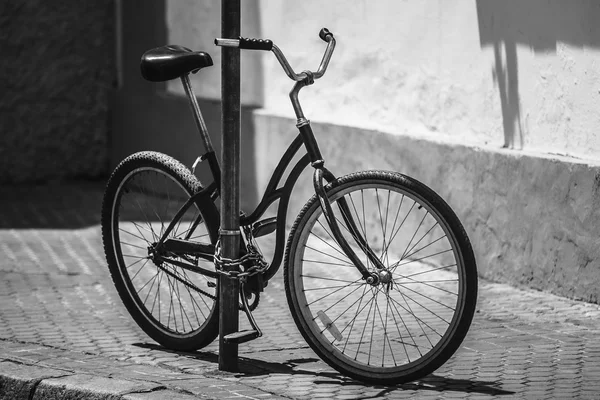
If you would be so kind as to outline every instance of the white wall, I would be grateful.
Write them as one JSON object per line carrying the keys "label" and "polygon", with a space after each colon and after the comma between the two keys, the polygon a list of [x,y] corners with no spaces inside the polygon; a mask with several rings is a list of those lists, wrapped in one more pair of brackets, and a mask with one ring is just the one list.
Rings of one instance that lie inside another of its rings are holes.
{"label": "white wall", "polygon": [[[316,36],[323,25],[336,34],[338,45],[327,76],[301,95],[307,116],[314,120],[376,129],[395,134],[408,134],[483,146],[506,147],[544,153],[568,155],[596,160],[600,151],[600,51],[600,27],[600,3],[592,1],[529,0],[524,2],[483,0],[477,1],[455,0],[339,0],[319,1],[243,0],[243,35],[270,38],[283,50],[296,70],[317,69],[325,45]],[[166,3],[170,41],[211,53],[216,65],[193,79],[201,97],[220,99],[220,51],[211,43],[220,32],[220,2],[212,0],[171,0]],[[271,54],[245,51],[243,58],[243,100],[245,104],[261,105],[271,114],[293,116],[287,95],[292,85]],[[169,89],[181,93],[176,81]]]}
{"label": "white wall", "polygon": [[[600,18],[600,3],[587,1],[510,1],[420,0],[398,1],[343,0],[288,2],[260,0],[262,31],[288,53],[295,69],[315,68],[325,46],[315,35],[323,25],[335,33],[339,44],[327,75],[305,94],[307,116],[315,120],[379,129],[394,134],[430,135],[458,142],[531,150],[535,152],[556,153],[596,159],[600,153],[600,51],[600,31],[596,26]],[[286,98],[289,83],[271,57],[265,63],[265,108],[273,113],[291,115]],[[507,100],[503,112],[501,91]]]}

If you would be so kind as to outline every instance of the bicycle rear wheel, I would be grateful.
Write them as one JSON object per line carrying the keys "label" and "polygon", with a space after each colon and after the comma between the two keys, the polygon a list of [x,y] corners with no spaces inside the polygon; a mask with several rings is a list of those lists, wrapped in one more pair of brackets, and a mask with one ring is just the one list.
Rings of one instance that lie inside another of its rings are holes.
{"label": "bicycle rear wheel", "polygon": [[400,174],[378,171],[366,171],[339,178],[326,187],[336,219],[346,239],[369,270],[377,271],[353,238],[336,203],[345,198],[356,226],[387,270],[379,275],[382,281],[374,285],[367,283],[336,242],[326,221],[316,195],[307,203],[297,218],[291,231],[286,250],[285,283],[287,298],[296,324],[311,348],[328,364],[342,373],[359,380],[380,384],[397,384],[418,379],[432,372],[448,360],[461,344],[468,330],[475,310],[477,294],[477,276],[475,260],[469,240],[459,220],[450,208],[436,193],[416,180]]}
{"label": "bicycle rear wheel", "polygon": [[[103,243],[110,272],[116,288],[125,306],[138,325],[152,338],[167,348],[188,351],[207,346],[218,334],[218,280],[182,268],[172,263],[152,257],[152,249],[181,207],[191,196],[202,189],[199,181],[188,169],[176,160],[163,154],[154,152],[141,152],[128,157],[116,168],[108,182],[103,201],[101,218]],[[186,239],[208,244],[216,244],[218,232],[218,211],[211,201],[201,207],[196,204],[192,205],[177,223],[169,238]],[[183,255],[169,255],[171,260],[193,264],[214,271],[214,262]]]}

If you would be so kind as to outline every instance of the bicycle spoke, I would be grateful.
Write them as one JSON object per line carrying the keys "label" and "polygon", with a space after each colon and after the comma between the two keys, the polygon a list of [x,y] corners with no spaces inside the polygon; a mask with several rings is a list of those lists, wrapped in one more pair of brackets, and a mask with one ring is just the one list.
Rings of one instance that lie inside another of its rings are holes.
{"label": "bicycle spoke", "polygon": [[389,342],[389,338],[387,334],[387,324],[388,318],[389,302],[386,302],[385,322],[381,314],[381,311],[377,303],[376,306],[380,321],[383,326],[384,334],[383,344],[382,349],[382,362],[381,366],[384,367],[385,365],[385,344],[388,343],[394,364],[397,365],[395,359],[391,345]]}
{"label": "bicycle spoke", "polygon": [[[186,285],[186,288],[190,296],[196,305],[198,309],[201,313],[203,318],[205,319],[207,318],[202,309],[196,300],[196,297],[192,296],[191,292],[190,291],[190,287]],[[202,301],[205,307],[210,308],[209,306],[204,299],[204,296],[200,295],[200,292],[198,297],[202,300]],[[188,279],[189,281],[188,273],[184,270],[182,270],[182,272],[187,281]],[[197,293],[199,292],[194,292]]]}
{"label": "bicycle spoke", "polygon": [[364,238],[365,236],[366,238],[366,232],[364,226],[361,224],[360,217],[356,208],[354,201],[352,197],[352,194],[349,194],[348,198],[349,197],[351,202],[353,206],[353,209],[357,218],[358,223],[360,228]]}
{"label": "bicycle spoke", "polygon": [[[423,281],[405,282],[397,282],[395,279],[394,282],[398,285],[404,286],[404,285],[412,283],[417,283],[422,284],[426,286],[451,294],[458,297],[458,293],[452,292],[446,289],[444,289],[438,286],[435,286]],[[451,281],[456,282],[459,280],[457,279],[453,280],[449,280],[433,281],[434,282],[449,282]],[[405,277],[402,277],[398,279],[402,279]]]}
{"label": "bicycle spoke", "polygon": [[[386,246],[386,240],[385,225],[383,221],[383,217],[381,211],[381,206],[380,204],[378,191],[379,190],[375,189],[375,195],[377,202],[377,206],[380,224],[381,224],[382,238],[383,239],[382,248],[383,250]],[[386,220],[386,225],[387,223],[387,218]],[[388,197],[388,201],[389,203],[389,199]]]}
{"label": "bicycle spoke", "polygon": [[[415,300],[411,297],[407,296],[402,292],[398,291],[404,300],[406,301],[407,298],[442,321],[447,324],[451,324],[442,317],[436,313],[432,311]],[[411,315],[417,320],[423,323],[440,336],[442,336],[433,328],[429,325],[422,319],[417,317],[410,307],[405,308],[399,303],[397,304],[401,307]],[[419,294],[418,291],[414,293]],[[452,308],[448,307],[449,309],[453,310]],[[395,300],[392,298],[393,301],[397,301]],[[441,305],[446,306],[440,303]]]}
{"label": "bicycle spoke", "polygon": [[[351,286],[350,284],[348,285],[343,285],[331,286],[312,288],[306,289],[305,287],[304,292],[307,292],[321,290],[325,290],[339,288],[343,288]],[[355,283],[358,285],[364,285],[364,283]]]}
{"label": "bicycle spoke", "polygon": [[[335,243],[338,245],[337,241],[334,237],[329,231],[321,222],[322,221],[317,220],[316,222],[318,223],[331,239],[333,243]],[[343,252],[342,255],[343,253],[345,257],[345,255]]]}
{"label": "bicycle spoke", "polygon": [[[172,311],[174,310],[173,301],[173,288],[170,277],[167,275],[169,294],[169,301],[170,299],[168,318],[166,327],[170,328],[170,322]],[[174,317],[175,328],[176,333],[178,331],[176,319]]]}
{"label": "bicycle spoke", "polygon": [[[136,228],[140,234],[141,235],[143,236],[143,234],[140,230],[144,230],[152,234],[154,240],[155,238],[156,240],[156,236],[153,230],[152,229],[151,225],[147,223],[148,227],[149,225],[151,229],[148,229],[140,225],[133,221],[131,221],[132,223]],[[147,239],[144,238],[143,240],[149,243]]]}
{"label": "bicycle spoke", "polygon": [[[405,286],[404,288],[413,293],[442,306],[445,307],[450,310],[454,311],[454,308],[447,305],[436,300],[429,296],[427,296],[417,291]],[[431,311],[424,306],[423,306],[418,302],[411,297],[409,297],[411,300],[425,309],[429,311]],[[445,322],[449,324],[449,322],[440,317]]]}
{"label": "bicycle spoke", "polygon": [[[360,348],[363,342],[364,335],[367,325],[371,311],[374,301],[375,296],[372,296],[369,302],[370,304],[366,319],[365,318],[365,323],[363,326],[363,328],[360,340],[359,339],[359,344],[357,349],[356,354],[354,359],[357,360],[359,352],[360,352]],[[371,292],[373,292],[372,289]]]}
{"label": "bicycle spoke", "polygon": [[[428,235],[431,231],[432,230],[438,225],[436,221],[436,224],[433,225],[408,251],[409,254],[402,258],[407,258],[421,250],[422,250],[422,248],[413,253],[411,253],[414,248]],[[430,244],[426,246],[426,247],[432,244],[431,242]],[[445,235],[442,237],[446,237]],[[439,240],[442,238],[438,239]]]}
{"label": "bicycle spoke", "polygon": [[374,338],[375,318],[375,313],[378,309],[378,305],[377,301],[378,295],[380,293],[376,293],[374,297],[374,301],[375,309],[373,313],[373,320],[371,328],[371,335],[370,337],[371,339],[369,343],[369,353],[367,361],[367,364],[370,364],[372,351],[372,347],[374,342]]}
{"label": "bicycle spoke", "polygon": [[[160,270],[158,270],[154,278],[153,277],[153,282],[149,289],[147,294],[143,302],[145,305],[150,294],[151,293],[155,283],[156,283],[156,281],[160,275]],[[140,290],[141,292],[141,289]],[[139,294],[139,291],[138,292]]]}
{"label": "bicycle spoke", "polygon": [[[459,279],[439,279],[441,280],[424,281],[420,281],[414,280],[410,282],[398,282],[394,281],[399,285],[416,284],[436,283],[449,282],[459,282]],[[403,279],[406,277],[400,277],[402,278],[397,278],[399,279]],[[434,287],[436,286],[431,286]]]}
{"label": "bicycle spoke", "polygon": [[[359,299],[355,300],[354,303],[353,303],[335,318],[332,322],[333,323],[335,322],[340,318],[358,302],[362,300],[362,297],[359,297]],[[325,329],[321,330],[321,334],[328,328],[326,327]],[[343,333],[345,329],[348,325],[346,325],[346,327],[339,333]],[[331,343],[335,342],[336,339],[334,337],[334,341],[332,342]],[[314,320],[319,317],[316,317],[312,319]]]}
{"label": "bicycle spoke", "polygon": [[[392,236],[388,243],[388,247],[386,249],[386,253],[389,249],[389,247],[393,241],[404,225],[404,224],[408,218],[415,206],[416,202],[413,201],[413,203],[411,207],[398,227],[398,228]],[[400,210],[401,209],[397,210],[400,211]]]}
{"label": "bicycle spoke", "polygon": [[142,247],[137,245],[132,244],[127,242],[121,241],[121,243],[131,247],[137,248],[142,250],[147,251],[147,248]]}
{"label": "bicycle spoke", "polygon": [[146,282],[146,284],[145,284],[138,290],[137,291],[138,294],[152,281],[158,276],[158,271],[156,275],[155,275]]}
{"label": "bicycle spoke", "polygon": [[[149,260],[148,258],[142,265],[138,271],[131,279],[131,281],[135,280],[135,278],[139,273],[145,266]],[[142,260],[137,261],[139,262]],[[132,264],[133,265],[136,263]]]}
{"label": "bicycle spoke", "polygon": [[[394,365],[397,365],[394,354],[393,349],[391,345],[387,331],[387,326],[389,318],[388,319],[389,307],[389,301],[386,301],[385,321],[384,328],[384,333],[385,339],[383,348],[382,361],[382,367],[386,366],[385,365],[385,341],[387,341],[393,361]],[[387,219],[386,222],[387,224]]]}
{"label": "bicycle spoke", "polygon": [[139,256],[127,254],[123,254],[123,257],[131,258],[142,259],[147,259],[150,257],[146,256]]}
{"label": "bicycle spoke", "polygon": [[328,265],[338,266],[346,268],[355,268],[355,266],[351,264],[344,264],[336,263],[321,261],[307,259],[303,259],[303,261],[308,262],[319,264],[323,264]]}
{"label": "bicycle spoke", "polygon": [[354,318],[352,318],[350,322],[343,328],[342,332],[344,332],[350,324],[350,328],[346,341],[342,350],[342,353],[345,353],[345,350],[347,346],[349,340],[352,334],[352,330],[354,326],[356,320],[361,311],[365,308],[363,307],[361,310],[361,305],[364,298],[365,293],[368,287],[369,286],[365,285],[363,291],[362,295],[359,298],[359,303]]}
{"label": "bicycle spoke", "polygon": [[[139,209],[144,217],[146,221],[146,223],[149,227],[150,228],[149,232],[151,232],[154,241],[155,240],[156,241],[158,237],[157,236],[154,231],[150,223],[149,224],[150,219],[147,217],[143,207],[142,207],[137,199],[137,197],[135,200],[137,204]],[[141,191],[143,192],[144,191],[140,188]],[[136,223],[132,221],[134,224]]]}
{"label": "bicycle spoke", "polygon": [[404,295],[405,294],[399,293],[407,305],[408,308],[406,308],[400,303],[396,300],[390,296],[388,297],[392,304],[395,308],[403,322],[403,324],[411,339],[415,347],[422,357],[420,349],[415,340],[409,328],[406,324],[399,311],[395,306],[397,305],[401,307],[405,311],[414,318],[421,330],[431,344],[428,336],[422,327],[421,323],[422,323],[441,337],[442,335],[440,334],[433,328],[422,319],[417,317],[412,310],[408,304]]}
{"label": "bicycle spoke", "polygon": [[410,240],[406,248],[401,257],[402,260],[405,256],[407,252],[409,247],[416,236],[416,235],[420,228],[427,215],[426,213],[421,220],[418,226]]}
{"label": "bicycle spoke", "polygon": [[[404,275],[401,277],[406,278],[411,278],[411,277],[423,274],[437,271],[449,268],[456,267],[457,267],[457,263],[446,266],[439,267],[423,271],[408,275]],[[414,260],[417,261],[419,260]]]}
{"label": "bicycle spoke", "polygon": [[[393,225],[392,224],[391,232],[394,232],[396,225],[404,199],[405,195],[402,195],[400,201],[396,214]],[[384,247],[381,258],[383,260],[385,256],[386,262],[389,262],[388,253],[389,246],[390,246],[392,242],[395,237],[395,235],[393,235],[388,242],[387,246],[385,247]],[[400,226],[399,230],[402,227]]]}
{"label": "bicycle spoke", "polygon": [[441,237],[418,249],[418,250],[411,253],[400,259],[407,259],[411,257],[424,249],[434,244],[447,237],[446,235],[445,235]]}
{"label": "bicycle spoke", "polygon": [[[407,326],[403,319],[401,314],[393,302],[388,292],[386,296],[388,300],[388,305],[391,304],[393,308],[392,311],[392,315],[400,341],[403,347],[408,361],[411,362],[411,360],[406,347],[406,343],[402,334],[399,329],[400,325],[395,316],[394,311],[395,309],[405,330],[410,334],[410,330]],[[411,336],[413,341],[413,345],[416,349],[418,347],[413,337]]]}
{"label": "bicycle spoke", "polygon": [[[179,284],[177,284],[177,297],[179,301],[179,306],[182,319],[183,327],[184,332],[185,330],[185,325],[184,323],[186,319],[187,320],[189,325],[190,325],[190,329],[192,326],[192,324],[188,316],[186,311],[183,308],[183,304],[181,300],[181,296],[179,286]],[[185,320],[183,318],[185,314]]]}
{"label": "bicycle spoke", "polygon": [[305,275],[301,275],[301,277],[308,278],[324,280],[340,282],[351,283],[354,281],[349,281],[341,279],[332,278],[328,278],[317,276]]}
{"label": "bicycle spoke", "polygon": [[[128,266],[126,266],[126,269],[128,269],[139,263],[143,261],[143,259],[140,259],[136,261]],[[146,262],[150,260],[148,259],[146,259]]]}
{"label": "bicycle spoke", "polygon": [[339,253],[343,256],[346,257],[346,254],[341,251],[340,249],[336,248],[327,241],[323,239],[319,236],[314,233],[315,232],[310,232],[311,235],[317,238],[331,248]]}
{"label": "bicycle spoke", "polygon": [[448,249],[448,250],[441,251],[428,256],[422,257],[418,259],[412,260],[409,261],[404,263],[400,263],[401,259],[388,268],[392,269],[393,268],[394,270],[401,266],[403,266],[412,263],[421,261],[442,254],[453,251],[452,249]]}
{"label": "bicycle spoke", "polygon": [[[155,208],[152,209],[153,212],[157,217],[161,225],[161,228],[160,235],[157,235],[157,238],[162,237],[162,235],[164,232],[165,228],[164,223],[162,219],[157,212]],[[151,189],[154,194],[155,195],[151,197],[160,198],[157,194],[157,193],[152,182],[152,180],[150,180],[150,183]],[[147,198],[152,195],[149,195],[145,198]],[[145,179],[148,180],[148,178]]]}
{"label": "bicycle spoke", "polygon": [[342,262],[345,263],[346,261],[339,258],[323,252],[319,250],[314,248],[307,245],[306,248],[329,257]]}
{"label": "bicycle spoke", "polygon": [[[330,310],[338,304],[347,298],[360,288],[360,286],[357,286],[356,288],[333,304],[328,307],[324,310],[321,310],[325,312],[326,312]],[[307,304],[309,306],[324,298],[325,298],[332,294],[330,294],[325,296],[324,296],[321,298],[312,302]]]}
{"label": "bicycle spoke", "polygon": [[132,233],[121,228],[119,228],[119,231],[126,233],[148,243],[148,241],[142,237],[136,236],[138,235],[132,234]]}
{"label": "bicycle spoke", "polygon": [[[308,302],[309,307],[310,305],[322,300],[325,298],[330,296],[338,292],[344,288],[347,287],[351,286],[352,284],[356,284],[360,279],[355,280],[357,281],[352,282],[348,285],[340,289],[338,289],[320,298],[309,303]],[[334,306],[352,294],[356,289],[355,289],[347,295],[338,301],[338,302],[331,306],[327,309],[324,311],[327,311]]]}

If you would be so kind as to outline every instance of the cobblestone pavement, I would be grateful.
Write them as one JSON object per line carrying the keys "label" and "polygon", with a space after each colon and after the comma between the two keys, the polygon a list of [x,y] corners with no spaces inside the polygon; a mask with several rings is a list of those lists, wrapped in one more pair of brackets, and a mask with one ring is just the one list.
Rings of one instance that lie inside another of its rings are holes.
{"label": "cobblestone pavement", "polygon": [[240,346],[240,373],[229,373],[218,371],[218,346],[216,342],[196,353],[177,353],[162,348],[150,340],[135,324],[122,305],[109,277],[100,239],[99,216],[103,182],[53,185],[1,188],[0,207],[0,302],[0,374],[19,375],[22,368],[34,365],[36,376],[50,377],[49,383],[60,386],[69,371],[84,375],[71,376],[72,381],[86,375],[89,386],[129,379],[136,382],[135,389],[124,386],[123,392],[137,393],[125,398],[311,398],[360,399],[373,398],[529,398],[600,398],[600,307],[538,292],[520,290],[504,285],[481,281],[477,315],[462,348],[440,369],[421,381],[394,387],[370,386],[345,378],[317,358],[298,333],[287,307],[281,274],[271,282],[262,297],[256,316],[265,336]]}

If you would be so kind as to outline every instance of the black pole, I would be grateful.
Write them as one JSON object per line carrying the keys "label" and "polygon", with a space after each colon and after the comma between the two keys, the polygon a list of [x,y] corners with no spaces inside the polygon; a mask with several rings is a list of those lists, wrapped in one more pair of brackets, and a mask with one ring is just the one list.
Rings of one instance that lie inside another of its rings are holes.
{"label": "black pole", "polygon": [[[240,52],[239,48],[221,47],[222,60],[221,65],[222,87],[222,156],[223,172],[221,182],[221,236],[222,256],[231,259],[238,259],[240,245],[239,226],[240,162]],[[224,343],[224,335],[238,331],[239,327],[238,314],[239,292],[239,284],[237,280],[222,277],[220,281],[219,316],[219,370],[230,371],[238,371],[238,345],[234,343]],[[222,28],[221,33],[223,38],[238,38],[240,34],[240,23],[241,17],[240,0],[221,0]]]}

